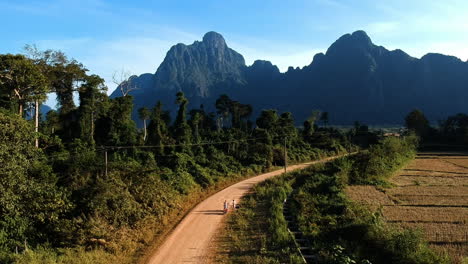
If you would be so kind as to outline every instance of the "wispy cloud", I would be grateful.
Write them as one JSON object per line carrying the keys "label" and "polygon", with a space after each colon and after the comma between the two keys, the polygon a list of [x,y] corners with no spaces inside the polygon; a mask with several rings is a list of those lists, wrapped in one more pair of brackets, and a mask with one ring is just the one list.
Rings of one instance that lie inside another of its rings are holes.
{"label": "wispy cloud", "polygon": [[400,23],[399,23],[395,21],[389,21],[387,22],[378,22],[372,23],[367,26],[368,33],[373,34],[371,35],[384,34],[392,33],[399,30],[400,28]]}
{"label": "wispy cloud", "polygon": [[336,8],[345,8],[349,7],[347,5],[343,3],[338,0],[315,0],[315,1],[317,4],[329,7]]}
{"label": "wispy cloud", "polygon": [[74,1],[58,0],[52,1],[34,1],[26,3],[21,3],[14,1],[0,1],[0,6],[4,11],[7,10],[14,11],[25,14],[29,15],[50,16],[64,16],[65,13],[74,12],[81,10],[87,10],[86,14],[99,10],[107,6],[105,2],[101,0],[85,0],[73,2]]}

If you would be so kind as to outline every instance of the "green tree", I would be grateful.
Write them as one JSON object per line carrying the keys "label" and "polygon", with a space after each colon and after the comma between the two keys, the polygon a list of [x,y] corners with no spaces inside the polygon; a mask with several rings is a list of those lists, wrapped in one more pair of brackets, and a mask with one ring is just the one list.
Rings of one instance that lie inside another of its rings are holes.
{"label": "green tree", "polygon": [[155,107],[152,109],[152,113],[150,117],[150,122],[148,126],[148,144],[151,145],[158,146],[160,147],[156,150],[156,154],[161,155],[163,154],[164,150],[163,151],[164,145],[164,138],[167,137],[167,124],[164,118],[165,113],[161,101],[158,101]]}
{"label": "green tree", "polygon": [[18,106],[18,112],[21,117],[23,115],[25,103],[34,102],[35,119],[35,130],[36,134],[35,139],[35,145],[37,149],[39,146],[39,140],[37,134],[39,130],[39,117],[40,105],[47,97],[47,93],[48,89],[45,78],[40,69],[33,61],[21,55],[0,55],[0,72],[3,72],[0,76],[0,85],[3,86],[0,91],[4,91],[9,94],[10,100],[14,98]]}
{"label": "green tree", "polygon": [[46,91],[45,79],[40,70],[31,60],[22,55],[14,55],[8,54],[6,55],[0,55],[0,84],[2,87],[2,91],[8,94],[9,100],[17,104],[17,112],[22,118],[26,103],[31,102],[42,101],[46,99]]}
{"label": "green tree", "polygon": [[318,110],[314,110],[311,115],[303,124],[304,128],[302,132],[304,141],[309,142],[311,142],[311,140],[315,130],[315,123],[319,116],[320,116],[320,112]]}
{"label": "green tree", "polygon": [[279,118],[276,110],[271,109],[269,110],[264,110],[261,112],[259,117],[257,118],[256,123],[258,127],[266,130],[271,133],[272,133],[276,130],[278,123],[277,123]]}
{"label": "green tree", "polygon": [[229,118],[231,106],[232,101],[227,95],[223,94],[216,100],[215,104],[216,110],[217,108],[218,119],[218,123],[217,125],[219,130],[224,127],[224,121]]}
{"label": "green tree", "polygon": [[429,122],[421,110],[416,109],[412,111],[406,116],[405,121],[406,126],[410,131],[414,131],[418,136],[422,137],[426,137],[430,129]]}
{"label": "green tree", "polygon": [[[173,128],[174,132],[174,137],[177,143],[178,144],[182,144],[186,145],[191,143],[191,131],[190,127],[187,123],[186,116],[188,101],[183,92],[178,92],[176,95],[176,102],[179,106],[178,112],[174,124]],[[188,147],[180,147],[179,150],[188,150]]]}
{"label": "green tree", "polygon": [[328,126],[329,118],[329,114],[328,112],[324,112],[323,113],[322,112],[320,116],[320,120],[326,128]]}
{"label": "green tree", "polygon": [[136,144],[137,140],[137,131],[135,122],[133,121],[131,117],[133,106],[133,96],[126,96],[124,97],[118,97],[110,100],[110,105],[106,115],[96,121],[96,143],[100,145],[119,146],[131,146]]}
{"label": "green tree", "polygon": [[41,150],[34,147],[33,141],[30,136],[34,128],[26,121],[15,115],[6,114],[0,111],[0,165],[0,213],[0,251],[11,251],[16,247],[23,248],[25,241],[31,245],[49,240],[52,244],[61,228],[61,220],[64,214],[71,209],[64,192],[55,186],[56,177],[51,173],[51,169],[44,161],[44,156]]}
{"label": "green tree", "polygon": [[79,116],[80,138],[93,146],[95,142],[94,138],[95,132],[95,123],[98,118],[106,114],[108,106],[108,97],[106,93],[107,88],[104,84],[104,80],[96,75],[84,76],[84,81],[78,89],[80,103],[79,108]]}

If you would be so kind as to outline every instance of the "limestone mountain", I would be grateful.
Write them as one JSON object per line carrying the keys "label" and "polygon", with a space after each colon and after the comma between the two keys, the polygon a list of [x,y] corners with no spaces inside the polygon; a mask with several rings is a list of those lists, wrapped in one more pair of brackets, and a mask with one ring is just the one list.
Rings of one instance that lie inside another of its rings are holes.
{"label": "limestone mountain", "polygon": [[[278,68],[267,61],[257,60],[250,66],[246,66],[242,55],[229,48],[221,35],[214,32],[207,33],[201,42],[197,41],[190,45],[178,44],[172,47],[155,73],[132,77],[130,81],[141,89],[131,92],[135,99],[136,108],[143,106],[152,107],[158,99],[164,102],[168,109],[175,109],[174,100],[176,91],[183,91],[191,103],[190,107],[197,107],[202,104],[209,108],[220,94],[226,93],[234,99],[246,103],[252,104],[256,112],[270,107],[282,111],[291,111],[299,124],[309,116],[312,110],[317,109],[330,112],[330,121],[335,124],[350,124],[357,120],[370,124],[401,124],[405,115],[414,108],[420,108],[432,122],[459,112],[468,112],[468,63],[454,57],[437,54],[427,54],[420,59],[414,58],[400,50],[389,51],[383,47],[375,45],[363,30],[341,36],[324,54],[320,53],[314,56],[311,64],[301,69],[290,67],[287,72],[281,73]],[[112,95],[118,96],[118,88]]]}

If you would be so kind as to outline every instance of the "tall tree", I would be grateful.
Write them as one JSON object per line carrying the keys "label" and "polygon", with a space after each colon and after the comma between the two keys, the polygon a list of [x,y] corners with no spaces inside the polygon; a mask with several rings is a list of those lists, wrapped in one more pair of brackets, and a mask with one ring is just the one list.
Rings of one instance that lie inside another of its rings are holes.
{"label": "tall tree", "polygon": [[216,110],[217,108],[218,120],[218,130],[219,130],[224,127],[224,121],[229,118],[231,106],[232,101],[227,95],[223,94],[216,100],[215,104]]}
{"label": "tall tree", "polygon": [[412,111],[406,116],[405,121],[406,126],[410,131],[414,131],[418,136],[423,137],[427,136],[428,133],[430,128],[429,123],[429,122],[421,110],[416,109]]}
{"label": "tall tree", "polygon": [[95,121],[101,116],[105,114],[108,106],[107,88],[104,84],[104,80],[96,75],[84,76],[84,81],[78,89],[80,103],[79,108],[79,115],[80,137],[92,145],[94,145]]}
{"label": "tall tree", "polygon": [[[187,123],[186,116],[188,101],[183,92],[178,92],[176,95],[176,102],[179,106],[178,112],[176,118],[174,125],[174,137],[177,143],[180,144],[190,144],[191,140],[190,133],[191,135],[191,131],[190,127]],[[179,148],[185,150],[188,148]]]}
{"label": "tall tree", "polygon": [[271,109],[269,110],[263,110],[260,114],[256,121],[257,126],[260,128],[267,130],[270,134],[276,130],[278,124],[277,123],[279,118],[276,110]]}
{"label": "tall tree", "polygon": [[144,128],[144,136],[143,140],[146,141],[147,135],[147,131],[146,120],[148,120],[149,119],[151,114],[148,108],[147,107],[143,107],[138,109],[139,118],[142,120],[143,120]]}
{"label": "tall tree", "polygon": [[167,133],[167,124],[165,120],[165,114],[161,101],[158,101],[156,105],[152,110],[150,118],[150,122],[148,126],[148,145],[160,146],[156,150],[156,155],[162,155],[164,151],[164,139]]}
{"label": "tall tree", "polygon": [[321,112],[320,119],[320,120],[325,127],[329,126],[328,125],[329,119],[329,113],[327,112],[323,112],[322,114]]}
{"label": "tall tree", "polygon": [[321,113],[317,110],[314,110],[310,116],[303,124],[304,128],[302,132],[304,141],[309,142],[310,142],[311,139],[315,130],[315,123],[320,114]]}
{"label": "tall tree", "polygon": [[46,90],[45,79],[36,65],[29,59],[22,55],[14,55],[9,54],[5,55],[0,55],[0,85],[2,86],[2,90],[6,92],[9,96],[10,100],[17,104],[17,112],[22,118],[23,116],[26,103],[35,101],[36,100],[45,100],[46,96]]}
{"label": "tall tree", "polygon": [[0,72],[2,73],[0,76],[0,85],[4,87],[0,89],[10,94],[10,99],[14,98],[18,105],[18,112],[21,117],[23,116],[24,108],[25,104],[30,102],[34,103],[35,115],[35,130],[36,134],[35,139],[35,145],[37,149],[39,146],[39,140],[37,134],[39,130],[39,113],[40,105],[47,97],[48,88],[46,83],[46,79],[37,65],[31,60],[22,55],[0,55]]}

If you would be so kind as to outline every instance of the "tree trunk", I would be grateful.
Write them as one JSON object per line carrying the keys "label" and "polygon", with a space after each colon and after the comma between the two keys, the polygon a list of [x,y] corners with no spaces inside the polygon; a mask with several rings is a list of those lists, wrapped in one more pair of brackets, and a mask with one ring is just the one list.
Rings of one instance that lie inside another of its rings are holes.
{"label": "tree trunk", "polygon": [[19,116],[22,117],[23,117],[23,104],[21,103],[19,103]]}
{"label": "tree trunk", "polygon": [[144,123],[144,143],[146,141],[147,133],[146,123],[146,119],[143,119]]}
{"label": "tree trunk", "polygon": [[91,130],[90,137],[91,135],[91,140],[93,143],[94,145],[94,111],[92,111],[91,114]]}
{"label": "tree trunk", "polygon": [[39,148],[39,140],[38,135],[39,121],[39,110],[40,112],[39,106],[39,102],[36,98],[35,103],[35,130],[36,134],[35,139],[35,147],[38,148]]}

